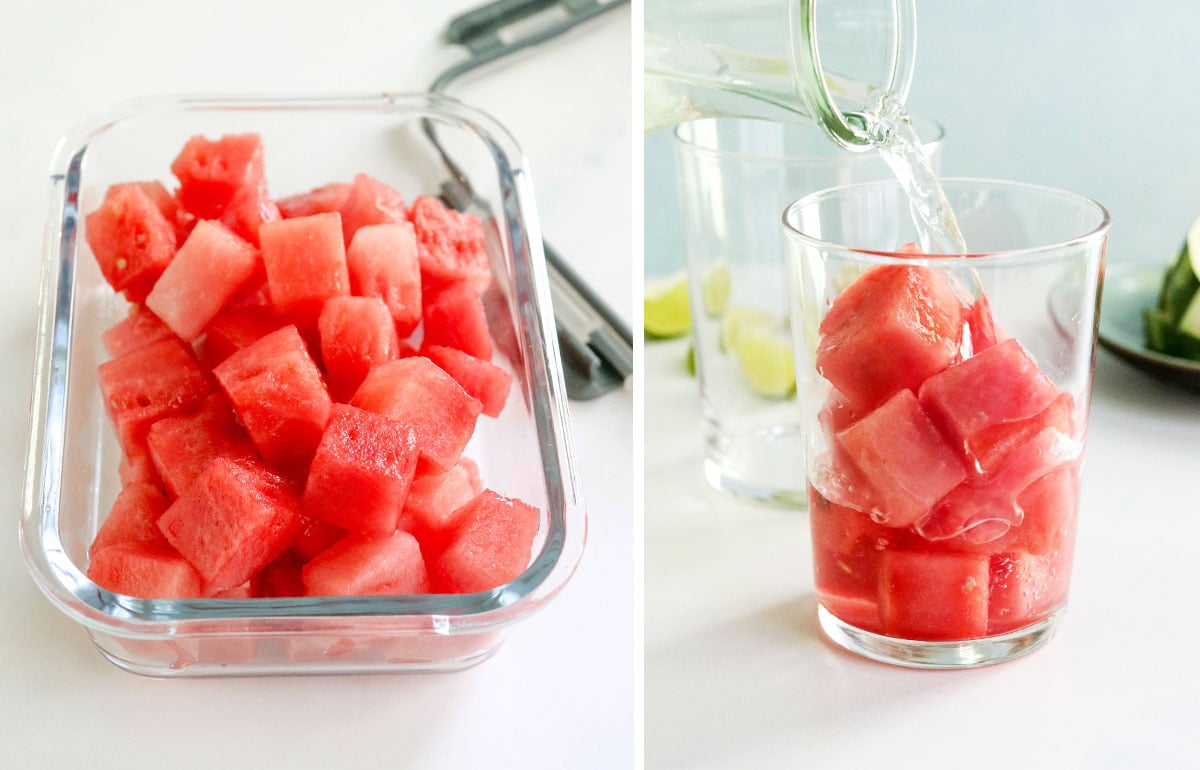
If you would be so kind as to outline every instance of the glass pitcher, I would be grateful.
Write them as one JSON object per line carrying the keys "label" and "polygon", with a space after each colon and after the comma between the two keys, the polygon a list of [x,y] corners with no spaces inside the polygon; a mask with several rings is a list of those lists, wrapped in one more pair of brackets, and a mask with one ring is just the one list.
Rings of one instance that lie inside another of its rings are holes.
{"label": "glass pitcher", "polygon": [[836,143],[851,150],[863,150],[880,145],[879,130],[888,123],[880,118],[901,113],[911,84],[916,35],[915,0],[645,0],[645,122],[647,131],[701,117],[730,116],[763,118],[784,122],[802,120],[817,122]]}

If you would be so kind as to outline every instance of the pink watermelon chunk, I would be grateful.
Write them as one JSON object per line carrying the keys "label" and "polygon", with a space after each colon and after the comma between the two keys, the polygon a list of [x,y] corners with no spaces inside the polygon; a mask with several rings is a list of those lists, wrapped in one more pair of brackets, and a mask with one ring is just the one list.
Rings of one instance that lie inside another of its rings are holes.
{"label": "pink watermelon chunk", "polygon": [[130,301],[141,302],[150,291],[154,283],[175,255],[177,244],[175,226],[166,219],[157,205],[137,183],[112,185],[108,190],[102,205],[86,217],[86,238],[105,279],[115,291],[124,292]]}
{"label": "pink watermelon chunk", "polygon": [[472,434],[482,406],[478,400],[467,394],[457,382],[428,359],[423,357],[409,357],[379,365],[371,370],[350,402],[354,406],[388,416],[411,427],[416,434],[420,457],[417,471],[423,474],[445,472],[455,465]]}
{"label": "pink watermelon chunk", "polygon": [[1016,540],[1015,546],[1031,554],[1063,557],[1069,562],[1073,549],[1077,519],[1079,475],[1078,463],[1068,463],[1043,476],[1032,483],[1020,493],[1016,501],[1024,513],[1021,527],[1015,532]]}
{"label": "pink watermelon chunk", "polygon": [[277,205],[283,218],[296,218],[321,213],[338,212],[345,202],[350,190],[350,185],[343,183],[334,183],[317,188],[305,193],[301,193],[278,200]]}
{"label": "pink watermelon chunk", "polygon": [[259,184],[240,188],[231,200],[221,216],[221,222],[238,236],[258,248],[260,242],[258,232],[264,222],[278,221],[283,218],[277,205],[271,197],[264,181]]}
{"label": "pink watermelon chunk", "polygon": [[386,534],[394,531],[414,474],[418,457],[416,434],[408,426],[382,415],[345,405],[336,405],[312,461],[302,502],[302,509],[307,516],[320,519],[355,533]]}
{"label": "pink watermelon chunk", "polygon": [[240,189],[247,187],[256,187],[263,181],[263,148],[261,138],[257,134],[226,135],[215,141],[197,135],[188,141],[171,165],[171,170],[180,181],[179,200],[186,209],[201,219],[219,219]]}
{"label": "pink watermelon chunk", "polygon": [[467,281],[477,292],[483,292],[491,284],[491,271],[488,259],[482,222],[475,215],[465,215],[447,208],[436,198],[421,196],[415,200],[409,213],[409,218],[415,229],[418,245],[418,255],[423,285],[433,289],[456,282]]}
{"label": "pink watermelon chunk", "polygon": [[306,562],[318,554],[326,550],[349,533],[345,530],[321,519],[304,516],[302,525],[289,552],[293,554],[302,562]]}
{"label": "pink watermelon chunk", "polygon": [[877,603],[880,562],[884,552],[891,549],[917,547],[920,541],[908,530],[878,524],[866,513],[831,502],[810,486],[809,495],[815,582],[819,594],[831,593],[844,598],[860,597]]}
{"label": "pink watermelon chunk", "polygon": [[156,470],[169,494],[174,498],[180,496],[197,476],[201,474],[214,459],[221,457],[237,460],[257,458],[257,453],[249,439],[237,423],[231,406],[224,396],[213,392],[195,412],[163,418],[151,425],[147,434],[147,445]]}
{"label": "pink watermelon chunk", "polygon": [[839,295],[821,323],[816,368],[857,410],[865,411],[881,403],[899,391],[907,389],[916,391],[927,378],[947,367],[958,356],[962,319],[962,307],[949,280],[938,270],[918,265],[881,265],[869,269]]}
{"label": "pink watermelon chunk", "polygon": [[319,369],[309,353],[295,326],[287,326],[261,338],[250,346],[231,355],[213,370],[256,448],[268,463],[285,468],[303,466],[310,461],[328,421],[332,403]]}
{"label": "pink watermelon chunk", "polygon": [[1018,551],[992,555],[989,591],[989,607],[988,634],[996,634],[1013,631],[1041,620],[1066,603],[1070,574],[1070,560]]}
{"label": "pink watermelon chunk", "polygon": [[485,490],[466,505],[467,511],[461,515],[462,523],[453,539],[437,560],[435,570],[437,584],[444,593],[473,593],[498,587],[519,577],[530,563],[532,546],[539,528],[541,515],[539,510],[520,500],[502,496],[491,490]]}
{"label": "pink watermelon chunk", "polygon": [[1058,391],[1014,338],[993,346],[930,377],[920,388],[920,405],[959,451],[968,465],[982,476],[994,472],[1025,435],[1036,433],[1042,423],[1031,424],[1058,395]]}
{"label": "pink watermelon chunk", "polygon": [[305,590],[302,578],[302,572],[303,563],[293,551],[289,550],[266,566],[260,574],[257,583],[257,595],[264,597],[300,597],[305,595]]}
{"label": "pink watermelon chunk", "polygon": [[188,341],[195,339],[241,285],[251,277],[258,259],[256,248],[218,222],[205,220],[199,222],[188,239],[180,248],[147,297],[146,304],[179,337]]}
{"label": "pink watermelon chunk", "polygon": [[154,313],[135,306],[127,317],[111,327],[101,335],[101,341],[111,358],[117,358],[153,343],[175,338],[174,333]]}
{"label": "pink watermelon chunk", "polygon": [[349,280],[339,214],[334,212],[264,223],[259,232],[263,259],[266,269],[270,296],[275,312],[302,325],[313,327],[325,301],[332,297],[349,294]]}
{"label": "pink watermelon chunk", "polygon": [[332,393],[338,401],[349,400],[372,367],[399,358],[399,342],[391,314],[382,300],[376,297],[344,296],[327,299],[318,319],[318,328],[322,358]]}
{"label": "pink watermelon chunk", "polygon": [[198,598],[207,595],[201,577],[191,565],[170,547],[146,543],[122,543],[97,550],[92,558],[86,575],[95,583],[111,592],[143,598]]}
{"label": "pink watermelon chunk", "polygon": [[257,461],[234,461],[219,456],[159,518],[158,525],[167,539],[199,572],[213,592],[229,589],[246,582],[287,549],[301,524],[298,501],[289,483]]}
{"label": "pink watermelon chunk", "polygon": [[426,356],[455,379],[467,393],[481,402],[483,414],[493,417],[498,417],[506,402],[513,378],[511,374],[488,361],[477,358],[454,348],[432,345],[423,350]]}
{"label": "pink watermelon chunk", "polygon": [[307,595],[367,595],[424,593],[428,591],[429,580],[418,542],[411,534],[400,531],[379,535],[351,534],[323,553],[315,557],[302,568],[302,575]]}
{"label": "pink watermelon chunk", "polygon": [[465,506],[483,490],[475,487],[467,462],[462,461],[444,474],[419,476],[412,481],[397,527],[417,535],[428,551],[439,552],[444,549],[449,537],[457,530],[468,510]]}
{"label": "pink watermelon chunk", "polygon": [[145,447],[135,447],[133,454],[123,453],[118,466],[118,475],[123,485],[138,482],[149,483],[157,488],[163,486],[151,461],[148,451]]}
{"label": "pink watermelon chunk", "polygon": [[992,313],[989,301],[986,296],[980,296],[964,310],[964,321],[971,345],[971,355],[976,355],[1010,338],[999,328]]}
{"label": "pink watermelon chunk", "polygon": [[879,522],[895,527],[906,527],[923,517],[937,501],[966,478],[966,472],[956,452],[942,437],[921,409],[916,396],[910,390],[901,390],[882,405],[836,436],[848,459],[868,482],[879,510],[871,512]]}
{"label": "pink watermelon chunk", "polygon": [[182,244],[187,238],[197,221],[196,217],[184,209],[176,196],[171,193],[160,181],[144,181],[132,183],[141,188],[158,207],[163,214],[166,220],[174,226],[176,234],[176,244]]}
{"label": "pink watermelon chunk", "polygon": [[422,310],[421,280],[417,253],[415,232],[411,224],[406,221],[402,223],[364,226],[358,229],[349,245],[346,256],[352,294],[367,297],[377,297],[383,300],[391,313],[398,334],[402,337],[408,336],[420,322]]}
{"label": "pink watermelon chunk", "polygon": [[423,350],[433,346],[451,347],[481,360],[490,361],[493,350],[493,343],[488,326],[488,322],[480,295],[468,283],[460,282],[446,286],[432,296],[426,293],[423,313],[424,329]]}
{"label": "pink watermelon chunk", "polygon": [[360,228],[371,225],[391,224],[407,221],[407,210],[402,196],[389,186],[366,174],[361,173],[356,175],[340,208],[342,223],[344,243],[349,245]]}
{"label": "pink watermelon chunk", "polygon": [[846,429],[862,416],[837,390],[830,389],[828,396],[818,415],[818,422],[829,436]]}
{"label": "pink watermelon chunk", "polygon": [[990,578],[989,557],[985,555],[889,551],[882,556],[880,595],[880,614],[885,634],[899,638],[927,641],[962,640],[986,636],[988,629],[989,582]]}
{"label": "pink watermelon chunk", "polygon": [[89,547],[89,555],[94,557],[97,552],[111,546],[124,543],[141,544],[157,544],[164,547],[168,544],[156,525],[157,520],[170,504],[170,500],[156,487],[148,483],[134,482],[126,484],[118,495],[108,515]]}
{"label": "pink watermelon chunk", "polygon": [[202,352],[201,357],[210,367],[214,367],[236,352],[252,345],[259,339],[287,325],[268,309],[248,307],[236,308],[231,307],[218,314],[207,326],[203,339],[197,341],[197,346]]}
{"label": "pink watermelon chunk", "polygon": [[181,343],[173,338],[150,344],[98,366],[98,380],[107,411],[117,430],[123,448],[129,456],[144,445],[146,432],[151,423],[163,417],[187,411],[198,405],[211,392],[208,378]]}

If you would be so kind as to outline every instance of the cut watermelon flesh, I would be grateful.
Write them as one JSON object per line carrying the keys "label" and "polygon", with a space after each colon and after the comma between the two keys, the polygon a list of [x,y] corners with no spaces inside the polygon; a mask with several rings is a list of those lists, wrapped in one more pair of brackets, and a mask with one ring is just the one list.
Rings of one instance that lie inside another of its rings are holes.
{"label": "cut watermelon flesh", "polygon": [[414,594],[427,592],[429,587],[428,575],[418,542],[410,533],[395,531],[389,534],[377,535],[351,534],[323,553],[315,557],[303,567],[302,575],[307,596],[342,595]]}
{"label": "cut watermelon flesh", "polygon": [[339,212],[350,191],[350,185],[345,183],[333,183],[312,190],[306,193],[302,193],[277,200],[277,206],[283,218],[296,218],[320,213]]}
{"label": "cut watermelon flesh", "polygon": [[414,479],[408,493],[398,524],[400,528],[418,535],[424,543],[430,544],[428,550],[438,552],[444,549],[448,538],[457,530],[468,510],[465,506],[482,491],[475,487],[468,466],[461,462],[444,474],[420,476]]}
{"label": "cut watermelon flesh", "polygon": [[111,186],[101,206],[85,218],[86,238],[105,279],[115,291],[124,292],[130,301],[141,302],[175,255],[177,244],[175,226],[166,219],[157,205],[137,183]]}
{"label": "cut watermelon flesh", "polygon": [[123,448],[128,456],[144,449],[146,431],[153,422],[163,417],[188,411],[198,405],[211,390],[208,378],[181,343],[175,339],[167,339],[138,349],[100,365],[98,372],[99,383],[106,409],[115,426]]}
{"label": "cut watermelon flesh", "polygon": [[166,548],[167,543],[157,526],[157,520],[170,504],[170,500],[154,485],[142,482],[131,482],[123,487],[104,522],[89,547],[89,555],[93,556],[102,549],[119,544],[157,544]]}
{"label": "cut watermelon flesh", "polygon": [[416,434],[408,426],[379,414],[344,405],[336,405],[310,466],[301,507],[306,516],[320,519],[351,532],[377,534],[385,534],[396,530],[398,517],[406,499],[418,458]]}
{"label": "cut watermelon flesh", "polygon": [[382,300],[375,297],[346,296],[327,299],[318,319],[318,330],[322,357],[332,393],[337,400],[346,401],[352,396],[372,367],[399,358],[399,342],[392,317]]}
{"label": "cut watermelon flesh", "polygon": [[260,243],[259,231],[263,223],[268,222],[279,221],[282,217],[280,210],[269,194],[265,182],[254,185],[250,185],[240,188],[230,201],[221,216],[221,222],[241,238],[257,247]]}
{"label": "cut watermelon flesh", "polygon": [[433,345],[423,349],[426,356],[455,379],[467,393],[481,402],[483,414],[493,417],[498,417],[506,403],[513,378],[511,374],[486,360],[479,359],[457,349]]}
{"label": "cut watermelon flesh", "polygon": [[881,565],[880,614],[884,633],[906,639],[929,641],[963,640],[984,637],[988,631],[988,590],[990,578],[989,557],[984,555],[894,551],[884,554]]}
{"label": "cut watermelon flesh", "polygon": [[348,247],[359,229],[365,226],[397,223],[407,221],[408,212],[402,197],[397,191],[369,175],[360,173],[356,175],[339,210],[341,214],[344,242]]}
{"label": "cut watermelon flesh", "polygon": [[147,444],[154,466],[166,489],[173,498],[182,494],[196,477],[200,475],[215,458],[222,457],[233,459],[252,459],[258,457],[254,447],[243,430],[237,425],[232,407],[224,396],[214,392],[195,412],[163,418],[151,425],[147,435]]}
{"label": "cut watermelon flesh", "polygon": [[491,361],[493,345],[481,297],[469,284],[460,282],[447,286],[432,296],[426,295],[423,311],[424,333],[422,347],[441,346],[457,349],[484,361]]}
{"label": "cut watermelon flesh", "polygon": [[298,499],[289,483],[257,461],[235,461],[217,457],[160,518],[158,524],[166,538],[201,575],[212,592],[229,589],[246,582],[287,549],[301,525]]}
{"label": "cut watermelon flesh", "polygon": [[201,219],[218,219],[241,188],[258,186],[263,181],[263,150],[261,138],[257,134],[226,135],[215,141],[201,136],[191,137],[171,165],[171,170],[180,181],[179,200],[186,209]]}
{"label": "cut watermelon flesh", "polygon": [[991,557],[988,634],[1005,633],[1027,626],[1044,618],[1065,604],[1070,575],[1071,558],[1059,558],[1022,552],[1000,553]]}
{"label": "cut watermelon flesh", "polygon": [[145,543],[123,543],[100,549],[93,555],[87,572],[88,578],[98,585],[112,592],[142,598],[197,598],[207,595],[201,577],[189,563],[169,547]]}
{"label": "cut watermelon flesh", "polygon": [[153,313],[141,307],[131,311],[127,317],[104,332],[101,336],[101,342],[111,358],[115,359],[156,342],[177,338],[175,334]]}
{"label": "cut watermelon flesh", "polygon": [[206,328],[204,338],[196,343],[202,357],[212,368],[236,352],[250,346],[263,337],[287,325],[268,309],[254,308],[230,308],[217,315]]}
{"label": "cut watermelon flesh", "polygon": [[491,271],[488,260],[482,223],[475,215],[465,215],[447,208],[436,198],[421,195],[414,202],[408,216],[415,229],[418,245],[418,255],[423,285],[433,290],[460,281],[466,281],[480,294],[491,284]]}
{"label": "cut watermelon flesh", "polygon": [[358,229],[348,247],[346,257],[352,295],[382,299],[392,316],[398,334],[404,338],[413,332],[421,320],[422,308],[421,278],[418,260],[415,232],[411,224],[406,221],[401,223],[365,226]]}
{"label": "cut watermelon flesh", "polygon": [[303,326],[314,327],[324,302],[329,298],[349,294],[349,281],[339,213],[327,213],[264,223],[259,231],[263,261],[266,268],[270,298],[276,313]]}
{"label": "cut watermelon flesh", "polygon": [[541,511],[520,500],[505,497],[486,489],[465,506],[467,510],[461,514],[462,523],[450,544],[437,559],[435,585],[441,592],[468,593],[490,590],[513,580],[522,574],[529,563],[532,546],[540,525]]}

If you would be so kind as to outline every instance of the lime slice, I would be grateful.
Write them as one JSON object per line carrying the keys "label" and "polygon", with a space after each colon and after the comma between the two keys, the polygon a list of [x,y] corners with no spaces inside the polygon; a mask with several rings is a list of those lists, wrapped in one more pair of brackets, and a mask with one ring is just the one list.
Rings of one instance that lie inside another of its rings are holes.
{"label": "lime slice", "polygon": [[758,327],[772,327],[778,325],[775,317],[765,311],[757,308],[743,307],[733,307],[727,309],[722,319],[720,329],[720,349],[727,354],[735,349],[737,339],[743,328]]}
{"label": "lime slice", "polygon": [[690,329],[691,321],[686,273],[680,272],[668,277],[648,283],[645,288],[644,301],[644,331],[653,337],[666,338],[677,337],[687,333]]}
{"label": "lime slice", "polygon": [[751,325],[741,327],[735,341],[733,350],[751,388],[760,395],[770,398],[782,398],[790,395],[795,388],[794,354],[790,338],[785,334],[768,326]]}
{"label": "lime slice", "polygon": [[727,307],[731,292],[731,276],[728,264],[722,261],[713,265],[706,270],[701,281],[701,295],[704,308],[707,315],[712,318],[720,318]]}

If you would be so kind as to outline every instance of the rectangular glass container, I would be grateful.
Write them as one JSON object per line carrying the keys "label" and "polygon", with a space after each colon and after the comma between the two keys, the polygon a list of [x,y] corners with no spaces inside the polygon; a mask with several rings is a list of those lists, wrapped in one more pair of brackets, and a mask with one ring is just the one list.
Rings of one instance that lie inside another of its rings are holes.
{"label": "rectangular glass container", "polygon": [[[51,204],[45,239],[31,424],[21,527],[24,556],[37,584],[58,608],[82,625],[108,660],[127,670],[154,676],[191,676],[458,670],[483,661],[495,652],[510,627],[546,604],[568,581],[582,553],[587,523],[570,446],[568,414],[538,222],[526,160],[510,134],[490,117],[445,96],[384,94],[357,97],[163,98],[133,103],[72,132],[60,144],[51,167]],[[87,548],[120,490],[120,445],[105,412],[97,380],[97,366],[107,358],[99,336],[128,312],[128,303],[106,284],[86,242],[85,216],[99,206],[110,184],[156,179],[173,189],[169,165],[189,137],[250,132],[263,136],[265,174],[273,194],[282,197],[367,173],[395,188],[409,201],[420,194],[441,195],[483,218],[495,282],[485,296],[497,363],[515,376],[507,404],[498,420],[482,417],[464,454],[478,463],[485,486],[538,507],[543,513],[529,566],[521,576],[498,588],[475,594],[231,599],[152,600],[113,594],[87,579]]]}

